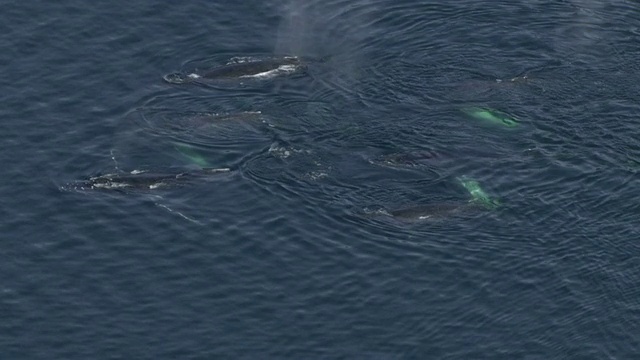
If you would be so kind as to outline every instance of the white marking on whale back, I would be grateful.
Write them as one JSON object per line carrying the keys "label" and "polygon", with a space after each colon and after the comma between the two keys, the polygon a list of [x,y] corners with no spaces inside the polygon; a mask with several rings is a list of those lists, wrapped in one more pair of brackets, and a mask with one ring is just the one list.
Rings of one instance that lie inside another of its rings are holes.
{"label": "white marking on whale back", "polygon": [[107,189],[115,189],[129,187],[130,185],[126,183],[122,183],[116,182],[117,183],[110,182],[106,182],[108,183],[96,183],[92,185],[92,188]]}
{"label": "white marking on whale back", "polygon": [[289,74],[297,71],[300,66],[288,64],[286,65],[281,65],[276,69],[256,74],[250,75],[245,75],[239,77],[241,78],[250,78],[267,79],[275,77],[281,75]]}

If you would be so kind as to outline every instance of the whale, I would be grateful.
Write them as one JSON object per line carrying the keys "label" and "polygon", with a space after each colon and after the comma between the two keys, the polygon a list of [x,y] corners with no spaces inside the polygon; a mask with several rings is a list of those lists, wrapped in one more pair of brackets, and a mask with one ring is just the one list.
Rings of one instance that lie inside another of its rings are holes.
{"label": "whale", "polygon": [[257,61],[250,61],[226,65],[214,68],[203,73],[201,77],[209,79],[223,79],[255,76],[273,71],[285,66],[295,67],[301,65],[300,60],[296,57],[285,57],[281,58]]}
{"label": "whale", "polygon": [[455,218],[462,218],[486,212],[489,209],[474,201],[453,201],[449,202],[421,204],[410,206],[405,206],[394,208],[389,208],[376,206],[370,207],[366,207],[360,212],[360,216],[367,218],[373,218],[400,224],[437,222]]}
{"label": "whale", "polygon": [[484,206],[472,201],[462,202],[435,203],[431,204],[424,204],[413,206],[399,208],[388,210],[384,210],[386,216],[390,216],[396,220],[407,222],[438,220],[458,216],[469,215],[478,213],[488,210]]}
{"label": "whale", "polygon": [[428,150],[424,151],[405,153],[395,153],[387,154],[368,159],[369,163],[379,166],[395,168],[408,168],[417,167],[429,164],[442,163],[452,158],[451,154],[445,151],[439,151]]}
{"label": "whale", "polygon": [[460,146],[455,149],[432,149],[404,152],[397,152],[374,156],[363,155],[367,162],[376,166],[397,169],[406,169],[426,167],[438,167],[454,165],[458,163],[462,160],[471,157],[475,159],[480,157],[489,159],[494,158],[498,155],[489,149],[482,149],[475,146]]}
{"label": "whale", "polygon": [[169,74],[164,76],[165,81],[176,84],[202,80],[224,80],[250,78],[269,78],[278,75],[296,72],[306,68],[300,58],[292,56],[279,57],[259,60],[255,60],[226,64],[202,71],[197,71],[190,73],[177,73]]}
{"label": "whale", "polygon": [[204,168],[202,169],[187,171],[163,171],[159,172],[147,171],[137,171],[118,173],[112,173],[94,176],[68,184],[64,188],[68,190],[88,191],[92,190],[119,191],[151,191],[189,184],[198,181],[202,181],[230,171],[230,168]]}
{"label": "whale", "polygon": [[457,216],[466,216],[498,209],[502,204],[500,200],[487,194],[476,179],[463,175],[456,179],[469,194],[472,199],[466,200],[453,200],[446,202],[429,203],[412,206],[406,206],[395,208],[378,207],[373,209],[369,208],[364,209],[365,215],[378,217],[383,216],[402,222],[411,222],[435,220],[440,220]]}

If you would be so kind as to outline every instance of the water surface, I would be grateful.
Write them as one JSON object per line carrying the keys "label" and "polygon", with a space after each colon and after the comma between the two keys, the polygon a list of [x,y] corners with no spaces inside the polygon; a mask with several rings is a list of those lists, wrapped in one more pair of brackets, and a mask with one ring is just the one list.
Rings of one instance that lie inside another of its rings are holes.
{"label": "water surface", "polygon": [[[640,5],[630,1],[464,1],[449,4],[408,0],[217,2],[197,1],[161,4],[148,1],[92,3],[7,2],[1,14],[2,116],[3,169],[0,268],[0,352],[10,359],[160,359],[263,358],[630,359],[640,352],[638,235],[640,147],[638,91]],[[172,168],[195,172],[203,166],[231,168],[228,176],[157,191],[71,192],[64,184],[100,174]],[[163,75],[276,56],[297,56],[305,61],[305,71],[268,77],[183,84],[167,83]],[[503,205],[494,210],[410,221],[370,215],[378,209],[441,209],[470,200],[468,192],[455,180],[462,175],[475,179]],[[471,118],[461,110],[471,107],[492,109],[516,118],[519,126],[510,129]]]}

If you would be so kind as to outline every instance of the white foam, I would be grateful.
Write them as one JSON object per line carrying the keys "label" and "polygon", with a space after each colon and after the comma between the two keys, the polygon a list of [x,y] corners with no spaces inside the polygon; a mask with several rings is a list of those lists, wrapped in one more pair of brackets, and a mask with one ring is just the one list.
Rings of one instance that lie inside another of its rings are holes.
{"label": "white foam", "polygon": [[217,173],[218,172],[228,172],[232,169],[228,168],[216,168],[212,169],[206,169],[207,172]]}
{"label": "white foam", "polygon": [[166,184],[163,184],[165,183],[160,182],[158,183],[157,183],[149,185],[149,189],[156,189]]}

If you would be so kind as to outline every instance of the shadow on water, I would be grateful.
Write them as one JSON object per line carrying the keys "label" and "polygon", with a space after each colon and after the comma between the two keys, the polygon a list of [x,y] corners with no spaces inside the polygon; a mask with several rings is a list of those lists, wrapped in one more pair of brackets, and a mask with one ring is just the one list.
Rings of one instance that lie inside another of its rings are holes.
{"label": "shadow on water", "polygon": [[177,111],[168,109],[142,108],[136,114],[132,114],[133,119],[143,128],[150,133],[169,138],[194,144],[199,143],[205,145],[224,145],[264,141],[269,138],[268,130],[270,126],[266,117],[261,111],[243,111],[232,113],[199,112],[187,111]]}
{"label": "shadow on water", "polygon": [[[144,164],[155,164],[163,158],[171,164],[193,165],[205,168],[212,168],[226,167],[235,168],[252,156],[267,151],[278,135],[272,123],[272,118],[259,111],[215,112],[169,109],[150,104],[134,110],[127,115],[129,129],[133,124],[134,129],[123,133],[118,140],[118,153],[127,155],[127,165],[131,162],[131,158],[139,158],[133,162],[133,166]],[[154,103],[162,103],[164,99],[154,100]]]}

